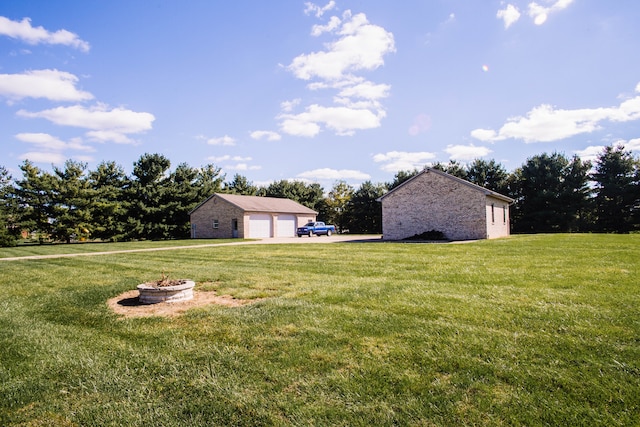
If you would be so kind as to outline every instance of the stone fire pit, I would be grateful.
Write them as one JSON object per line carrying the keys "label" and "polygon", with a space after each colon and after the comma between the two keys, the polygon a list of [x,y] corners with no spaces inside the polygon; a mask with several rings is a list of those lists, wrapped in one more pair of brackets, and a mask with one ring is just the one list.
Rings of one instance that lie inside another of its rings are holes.
{"label": "stone fire pit", "polygon": [[194,298],[193,289],[196,283],[190,279],[174,280],[167,280],[163,278],[163,281],[144,283],[137,286],[139,293],[139,302],[142,304],[154,304],[164,302],[170,303],[190,300]]}

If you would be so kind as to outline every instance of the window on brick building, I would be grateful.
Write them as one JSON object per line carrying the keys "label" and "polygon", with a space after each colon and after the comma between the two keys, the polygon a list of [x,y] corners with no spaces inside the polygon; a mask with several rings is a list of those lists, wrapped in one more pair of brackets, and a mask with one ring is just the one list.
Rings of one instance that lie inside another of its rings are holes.
{"label": "window on brick building", "polygon": [[218,229],[219,227],[219,221],[218,219],[214,219],[213,222],[213,229]]}

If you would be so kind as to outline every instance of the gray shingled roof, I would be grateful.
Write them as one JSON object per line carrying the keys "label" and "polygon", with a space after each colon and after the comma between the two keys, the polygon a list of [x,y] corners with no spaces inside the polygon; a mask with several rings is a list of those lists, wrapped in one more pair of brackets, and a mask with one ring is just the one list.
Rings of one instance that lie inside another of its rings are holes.
{"label": "gray shingled roof", "polygon": [[251,196],[228,194],[223,194],[217,193],[212,196],[197,206],[192,212],[213,197],[217,197],[226,201],[242,209],[247,212],[264,212],[285,213],[308,214],[317,214],[317,212],[290,199],[269,197]]}

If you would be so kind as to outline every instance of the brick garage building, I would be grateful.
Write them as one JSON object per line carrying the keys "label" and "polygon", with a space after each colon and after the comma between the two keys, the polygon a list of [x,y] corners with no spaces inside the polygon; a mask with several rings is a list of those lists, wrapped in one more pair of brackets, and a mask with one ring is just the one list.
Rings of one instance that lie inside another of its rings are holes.
{"label": "brick garage building", "polygon": [[297,227],[316,220],[317,212],[290,199],[224,194],[216,193],[198,205],[190,212],[191,238],[259,238],[282,237],[295,237]]}
{"label": "brick garage building", "polygon": [[448,240],[464,240],[487,239],[503,237],[510,235],[509,206],[515,201],[508,197],[435,169],[427,168],[378,199],[382,204],[382,216],[383,238],[387,240],[400,240],[434,230],[442,232]]}

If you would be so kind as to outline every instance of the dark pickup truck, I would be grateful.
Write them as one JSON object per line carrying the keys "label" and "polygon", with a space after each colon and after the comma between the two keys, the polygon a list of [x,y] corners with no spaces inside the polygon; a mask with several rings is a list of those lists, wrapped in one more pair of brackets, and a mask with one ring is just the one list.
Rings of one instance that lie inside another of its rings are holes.
{"label": "dark pickup truck", "polygon": [[336,229],[334,225],[327,225],[323,222],[310,222],[305,225],[297,228],[297,236],[300,237],[303,235],[306,235],[310,237],[314,235],[325,235],[330,236],[334,233],[336,233]]}

